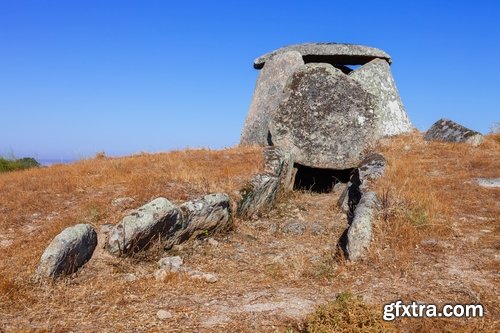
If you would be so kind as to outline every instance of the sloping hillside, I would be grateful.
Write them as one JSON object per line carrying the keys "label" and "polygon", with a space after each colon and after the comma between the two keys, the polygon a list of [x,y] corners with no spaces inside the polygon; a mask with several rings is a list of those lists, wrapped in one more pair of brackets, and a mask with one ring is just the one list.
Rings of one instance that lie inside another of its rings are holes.
{"label": "sloping hillside", "polygon": [[[158,248],[131,259],[119,259],[109,256],[102,248],[107,223],[117,223],[127,211],[161,195],[176,203],[221,190],[236,198],[237,192],[252,175],[262,170],[261,150],[257,148],[236,148],[219,151],[191,150],[152,155],[146,154],[125,158],[98,158],[69,165],[0,174],[0,331],[78,331],[101,332],[130,331],[243,331],[328,330],[323,321],[325,308],[314,314],[319,305],[332,301],[339,293],[346,292],[361,296],[366,308],[339,325],[347,330],[362,325],[404,331],[440,331],[491,332],[500,329],[499,276],[500,188],[482,188],[473,180],[478,177],[500,177],[500,136],[487,136],[484,144],[476,148],[462,144],[425,142],[419,133],[384,141],[379,148],[389,161],[385,176],[375,184],[382,204],[375,227],[375,234],[368,260],[353,264],[345,261],[337,249],[337,243],[347,225],[346,217],[336,206],[337,193],[292,192],[282,196],[272,213],[250,221],[235,220],[233,230],[210,239],[196,240],[175,248],[166,254]],[[94,224],[100,231],[98,249],[92,259],[74,276],[49,284],[36,284],[31,278],[44,248],[64,227],[83,221]],[[382,323],[382,305],[397,300],[431,303],[482,303],[487,310],[484,319],[402,319],[389,323]],[[172,274],[162,281],[155,279],[156,261],[164,255],[180,255],[185,265],[197,270],[216,273],[219,281],[212,283],[194,280],[182,273]],[[112,200],[129,196],[135,200],[113,206]],[[160,320],[158,310],[166,310],[171,316]]]}

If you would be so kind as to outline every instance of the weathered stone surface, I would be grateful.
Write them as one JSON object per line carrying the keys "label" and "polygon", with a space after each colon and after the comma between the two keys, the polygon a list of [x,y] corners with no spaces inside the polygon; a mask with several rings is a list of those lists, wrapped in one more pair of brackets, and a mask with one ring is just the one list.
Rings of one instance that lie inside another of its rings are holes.
{"label": "weathered stone surface", "polygon": [[158,261],[158,267],[168,272],[176,272],[180,271],[182,264],[183,266],[183,261],[181,257],[179,256],[170,256],[162,258]]}
{"label": "weathered stone surface", "polygon": [[370,245],[372,236],[372,228],[374,213],[377,203],[377,198],[375,192],[365,192],[360,201],[356,207],[354,217],[347,233],[347,239],[346,250],[349,260],[355,261],[364,257]]}
{"label": "weathered stone surface", "polygon": [[483,187],[492,188],[500,188],[500,178],[477,178],[474,180],[478,183],[477,184]]}
{"label": "weathered stone surface", "polygon": [[377,138],[376,131],[376,120],[374,111],[377,106],[376,97],[365,91],[359,83],[339,70],[328,64],[306,64],[296,71],[289,80],[285,88],[284,99],[275,113],[270,124],[270,130],[273,144],[289,150],[294,157],[296,163],[310,167],[332,169],[346,169],[355,167],[362,161],[364,154]]}
{"label": "weathered stone surface", "polygon": [[277,193],[282,190],[287,190],[293,186],[293,158],[291,154],[279,147],[274,146],[272,147],[265,147],[263,151],[264,155],[265,169],[264,173],[255,175],[246,186],[240,191],[242,198],[239,203],[237,212],[238,216],[248,218],[269,211],[274,205]]}
{"label": "weathered stone surface", "polygon": [[277,108],[282,99],[283,94],[283,90],[288,79],[297,68],[304,64],[301,54],[295,51],[281,53],[269,60],[261,71],[258,78],[250,107],[241,136],[240,144],[249,144],[268,145],[268,132],[269,122],[273,113]]}
{"label": "weathered stone surface", "polygon": [[54,278],[58,276],[71,274],[76,271],[90,259],[94,251],[97,244],[97,234],[93,227],[89,224],[79,224],[65,229],[53,239],[42,255],[39,265],[36,271],[36,276],[40,278]]}
{"label": "weathered stone surface", "polygon": [[387,53],[379,49],[371,47],[351,44],[329,43],[303,43],[284,47],[261,56],[254,60],[254,68],[259,69],[263,67],[266,62],[281,53],[292,51],[300,52],[306,63],[315,62],[320,62],[341,65],[362,65],[376,58],[381,58],[391,64],[391,58]]}
{"label": "weathered stone surface", "polygon": [[126,217],[112,229],[109,235],[106,247],[109,252],[114,255],[127,255],[145,249],[157,240],[161,240],[174,233],[182,223],[182,217],[178,208],[166,199],[160,197],[144,205],[136,210]]}
{"label": "weathered stone surface", "polygon": [[376,179],[380,177],[384,174],[387,162],[385,158],[382,154],[378,153],[371,153],[365,157],[358,168],[360,180],[362,184],[366,183],[367,181]]}
{"label": "weathered stone surface", "polygon": [[382,137],[396,135],[411,131],[413,127],[406,113],[395,84],[391,71],[389,63],[382,59],[374,59],[356,70],[349,73],[349,76],[359,82],[364,89],[378,98],[377,106],[375,109],[375,114],[377,118],[377,126],[378,134]]}
{"label": "weathered stone surface", "polygon": [[185,203],[179,207],[182,212],[182,219],[183,223],[178,227],[176,232],[172,234],[167,238],[165,247],[168,249],[187,240],[192,237],[196,237],[200,235],[205,235],[207,236],[216,232],[225,230],[231,223],[230,199],[228,195],[224,193],[217,193],[207,195],[201,198],[192,200]]}
{"label": "weathered stone surface", "polygon": [[451,142],[465,142],[470,144],[474,146],[477,146],[481,144],[483,140],[483,137],[480,133],[467,128],[453,121],[446,119],[441,119],[432,125],[432,126],[425,134],[424,139],[429,140]]}

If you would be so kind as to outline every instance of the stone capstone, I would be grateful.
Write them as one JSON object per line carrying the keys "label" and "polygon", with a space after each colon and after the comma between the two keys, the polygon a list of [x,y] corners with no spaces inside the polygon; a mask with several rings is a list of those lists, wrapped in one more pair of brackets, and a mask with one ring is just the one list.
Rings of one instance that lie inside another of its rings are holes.
{"label": "stone capstone", "polygon": [[56,236],[45,250],[41,257],[40,262],[36,271],[37,278],[55,278],[59,276],[71,274],[75,272],[90,259],[97,245],[97,234],[93,227],[89,224],[79,224],[65,229]]}
{"label": "stone capstone", "polygon": [[368,92],[377,97],[378,101],[375,113],[377,120],[377,130],[380,137],[396,135],[411,131],[413,128],[399,96],[391,71],[389,63],[382,59],[374,59],[361,67],[349,73],[349,76],[358,82]]}
{"label": "stone capstone", "polygon": [[245,187],[240,192],[242,198],[238,205],[237,214],[241,217],[248,218],[269,211],[274,205],[278,192],[289,189],[293,186],[293,158],[291,154],[279,147],[273,146],[263,148],[265,168],[263,173],[255,175]]}
{"label": "stone capstone", "polygon": [[250,107],[241,136],[240,144],[247,144],[268,145],[269,122],[273,113],[277,108],[282,99],[283,91],[285,85],[288,79],[297,68],[304,64],[301,54],[297,51],[281,52],[269,60],[260,72],[255,88]]}
{"label": "stone capstone", "polygon": [[360,83],[328,64],[307,64],[300,67],[292,76],[285,87],[284,98],[271,120],[270,129],[272,143],[290,151],[296,163],[310,167],[330,169],[346,169],[356,167],[362,160],[365,152],[377,139],[375,110],[377,106],[377,98],[364,90]]}
{"label": "stone capstone", "polygon": [[476,146],[480,145],[483,141],[483,136],[478,132],[467,128],[453,121],[446,119],[440,119],[432,125],[432,126],[425,134],[424,138],[428,140],[450,142],[465,142],[471,144],[472,146]]}
{"label": "stone capstone", "polygon": [[129,255],[147,248],[157,241],[161,241],[175,232],[178,227],[182,222],[182,217],[178,208],[166,199],[160,197],[142,206],[128,215],[112,229],[109,235],[106,246],[108,252],[114,255]]}
{"label": "stone capstone", "polygon": [[254,60],[254,68],[259,69],[263,68],[266,63],[273,58],[278,55],[286,52],[295,51],[301,54],[306,63],[317,62],[327,63],[339,65],[362,65],[376,58],[380,58],[389,63],[392,62],[391,57],[385,52],[379,49],[371,47],[351,44],[331,43],[303,43],[284,47],[261,56]]}

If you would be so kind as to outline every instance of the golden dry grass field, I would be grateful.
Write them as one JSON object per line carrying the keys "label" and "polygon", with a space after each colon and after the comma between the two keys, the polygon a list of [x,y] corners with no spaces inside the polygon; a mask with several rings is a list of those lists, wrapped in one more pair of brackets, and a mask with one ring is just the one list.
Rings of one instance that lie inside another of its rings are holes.
{"label": "golden dry grass field", "polygon": [[[462,144],[425,142],[419,132],[382,142],[379,149],[389,161],[385,176],[374,184],[383,205],[375,224],[374,237],[368,259],[357,263],[346,262],[335,245],[347,225],[346,217],[336,207],[337,193],[292,192],[281,196],[274,210],[263,216],[247,221],[235,219],[232,231],[214,236],[215,242],[194,240],[165,254],[157,249],[136,258],[113,258],[103,250],[104,234],[99,231],[99,245],[92,259],[73,276],[47,284],[36,283],[31,279],[41,254],[52,238],[68,226],[82,222],[91,223],[100,231],[102,225],[119,222],[126,212],[162,195],[176,204],[211,192],[226,192],[236,201],[239,189],[263,167],[261,148],[241,147],[218,151],[191,150],[117,158],[98,157],[72,164],[0,174],[0,332],[199,332],[309,331],[314,332],[343,331],[456,332],[492,332],[500,330],[499,271],[500,227],[500,189],[479,187],[473,180],[477,177],[500,177],[500,135],[491,135],[477,148]],[[401,319],[386,323],[382,321],[382,305],[398,299],[431,303],[482,303],[487,310],[484,319]],[[170,275],[164,282],[153,278],[157,260],[164,255],[180,255],[188,267],[217,274],[219,280],[212,284],[193,280],[181,273]],[[299,222],[307,227],[302,233],[287,232],[290,222]],[[112,206],[111,200],[131,196],[134,201],[123,206]],[[172,318],[163,320],[157,318],[158,309],[172,313]]]}

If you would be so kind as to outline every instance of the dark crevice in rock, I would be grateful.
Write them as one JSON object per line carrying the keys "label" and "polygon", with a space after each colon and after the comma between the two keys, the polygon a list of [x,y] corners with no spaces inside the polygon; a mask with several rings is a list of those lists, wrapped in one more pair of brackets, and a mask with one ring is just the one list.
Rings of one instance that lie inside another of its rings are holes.
{"label": "dark crevice in rock", "polygon": [[331,192],[335,184],[339,183],[348,183],[354,170],[353,168],[340,170],[316,168],[310,167],[295,163],[294,166],[297,170],[294,183],[294,190],[305,190],[320,193],[326,193]]}
{"label": "dark crevice in rock", "polygon": [[304,55],[303,58],[304,63],[328,63],[334,65],[363,65],[367,63],[376,58],[372,56],[364,56],[360,55],[356,56],[352,55]]}
{"label": "dark crevice in rock", "polygon": [[267,142],[268,146],[273,146],[272,139],[272,135],[270,131],[268,131],[267,138]]}

